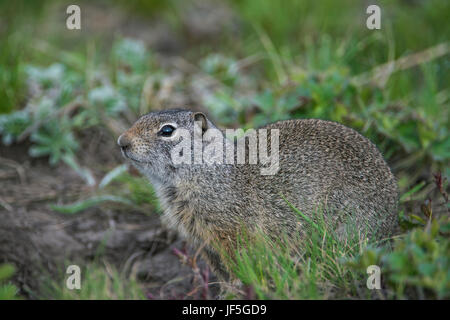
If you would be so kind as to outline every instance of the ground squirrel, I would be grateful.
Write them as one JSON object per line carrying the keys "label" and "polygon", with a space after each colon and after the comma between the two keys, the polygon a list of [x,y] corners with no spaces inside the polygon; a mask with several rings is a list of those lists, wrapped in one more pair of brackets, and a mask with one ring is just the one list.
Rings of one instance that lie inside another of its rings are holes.
{"label": "ground squirrel", "polygon": [[[200,149],[195,149],[195,136],[206,136],[209,129],[218,131],[221,138],[225,137],[225,130],[220,130],[202,113],[179,109],[149,113],[139,118],[133,126],[119,137],[118,142],[124,156],[130,160],[152,183],[163,208],[165,220],[172,224],[186,237],[195,243],[204,245],[204,255],[217,275],[227,278],[229,273],[220,253],[211,245],[212,241],[219,241],[225,250],[231,254],[235,248],[237,235],[242,224],[252,230],[256,227],[271,236],[277,237],[283,232],[291,234],[301,231],[298,215],[290,207],[288,202],[310,218],[320,210],[333,221],[339,220],[343,213],[352,220],[361,231],[379,238],[389,237],[396,226],[398,190],[396,181],[384,159],[374,144],[354,130],[334,122],[315,119],[300,119],[280,121],[261,128],[269,132],[274,128],[278,135],[267,134],[267,153],[278,151],[277,163],[268,164],[274,169],[271,175],[261,171],[263,163],[250,164],[250,136],[241,136],[234,140],[224,139],[224,145],[234,145],[236,153],[229,159],[237,161],[238,141],[244,140],[246,160],[244,164],[226,162],[218,163],[195,162],[195,150],[206,151],[210,139],[200,140]],[[174,161],[174,155],[193,161],[192,163]],[[187,141],[188,150],[178,149],[181,141]],[[189,133],[194,137],[192,141],[178,133]],[[225,158],[226,151],[218,156]],[[265,136],[257,136],[259,142]],[[271,148],[276,143],[278,149]],[[258,144],[262,149],[266,146]]]}

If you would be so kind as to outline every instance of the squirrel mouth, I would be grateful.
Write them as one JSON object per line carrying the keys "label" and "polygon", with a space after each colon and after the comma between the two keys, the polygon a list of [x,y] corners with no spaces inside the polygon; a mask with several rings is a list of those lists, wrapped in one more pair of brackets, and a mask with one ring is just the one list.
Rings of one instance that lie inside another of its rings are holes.
{"label": "squirrel mouth", "polygon": [[121,147],[122,154],[125,158],[129,159],[135,162],[144,164],[145,162],[138,160],[128,154],[126,149],[122,148]]}

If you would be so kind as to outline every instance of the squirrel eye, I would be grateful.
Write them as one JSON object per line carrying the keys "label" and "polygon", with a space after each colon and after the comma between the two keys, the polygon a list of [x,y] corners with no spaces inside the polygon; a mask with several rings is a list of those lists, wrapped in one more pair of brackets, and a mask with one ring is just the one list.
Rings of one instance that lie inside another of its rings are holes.
{"label": "squirrel eye", "polygon": [[173,126],[169,125],[165,125],[160,129],[161,130],[157,133],[162,136],[167,137],[171,136],[175,129]]}

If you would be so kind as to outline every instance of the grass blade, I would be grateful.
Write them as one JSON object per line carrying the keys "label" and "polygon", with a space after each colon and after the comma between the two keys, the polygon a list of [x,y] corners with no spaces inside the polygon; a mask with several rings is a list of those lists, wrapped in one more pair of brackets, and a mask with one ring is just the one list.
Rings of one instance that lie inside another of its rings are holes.
{"label": "grass blade", "polygon": [[78,201],[72,204],[64,205],[50,205],[51,209],[61,213],[68,214],[74,214],[90,207],[95,206],[99,204],[107,201],[120,203],[128,205],[133,205],[131,201],[121,197],[110,195],[102,195],[100,196],[95,196],[84,200]]}

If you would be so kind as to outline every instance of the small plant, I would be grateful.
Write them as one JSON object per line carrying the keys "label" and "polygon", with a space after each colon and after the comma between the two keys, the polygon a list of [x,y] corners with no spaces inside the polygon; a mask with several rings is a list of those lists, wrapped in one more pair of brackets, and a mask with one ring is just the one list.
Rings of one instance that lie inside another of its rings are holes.
{"label": "small plant", "polygon": [[239,75],[240,76],[237,62],[233,59],[220,54],[211,54],[202,60],[200,63],[201,68],[208,74],[215,78],[220,80],[224,84],[231,87],[235,85],[238,80]]}
{"label": "small plant", "polygon": [[[377,265],[381,267],[382,277],[386,282],[388,298],[399,298],[401,299],[415,297],[421,299],[446,299],[450,298],[450,244],[448,231],[450,222],[448,218],[440,221],[434,220],[429,222],[425,228],[417,228],[403,236],[395,240],[392,251],[385,248],[367,248],[355,259],[348,264],[355,269],[364,270],[370,265]],[[441,235],[444,224],[447,231],[446,235]]]}
{"label": "small plant", "polygon": [[111,265],[106,263],[102,264],[92,263],[82,268],[81,273],[82,278],[81,285],[81,289],[69,290],[66,286],[64,280],[58,281],[49,281],[45,286],[45,292],[44,297],[48,299],[79,300],[141,300],[145,299],[145,295],[143,289],[137,282],[133,276],[127,277]]}
{"label": "small plant", "polygon": [[[397,237],[391,247],[366,247],[356,258],[348,260],[348,265],[357,270],[364,270],[371,265],[376,265],[380,266],[385,285],[385,291],[389,298],[448,299],[450,295],[450,217],[446,215],[435,215],[432,210],[431,199],[427,198],[421,205],[421,214],[413,214],[405,215],[402,211],[399,217],[400,223],[408,232]],[[444,200],[443,206],[447,207],[448,199],[444,187],[445,180],[440,173],[434,174],[436,188],[441,194]],[[417,185],[402,196],[400,202],[404,201],[423,187],[424,183]]]}
{"label": "small plant", "polygon": [[119,186],[121,190],[125,190],[126,193],[122,195],[137,205],[143,208],[143,211],[145,211],[145,205],[150,205],[149,212],[152,211],[161,212],[156,196],[152,187],[144,177],[138,176],[134,176],[130,174],[125,172],[117,177],[117,183],[115,187],[114,186],[110,187],[113,189]]}
{"label": "small plant", "polygon": [[92,106],[94,106],[106,112],[107,115],[112,116],[116,116],[122,111],[126,110],[126,105],[123,98],[110,86],[104,86],[95,88],[89,92],[88,99]]}
{"label": "small plant", "polygon": [[142,91],[143,86],[151,71],[155,74],[153,57],[146,48],[143,42],[134,39],[127,38],[116,41],[112,50],[112,61],[116,67],[113,76],[116,83],[118,92],[133,112],[139,115]]}
{"label": "small plant", "polygon": [[[130,207],[145,214],[152,212],[160,212],[159,204],[152,188],[148,183],[145,178],[133,176],[127,172],[129,165],[120,165],[109,172],[105,175],[96,188],[94,188],[95,194],[85,199],[82,199],[70,204],[52,204],[50,207],[55,211],[66,214],[75,214],[91,207],[98,206],[107,203],[112,203],[119,204]],[[87,180],[94,180],[89,184],[93,187],[96,184],[94,179],[90,177],[90,172],[85,172],[85,170],[77,165],[73,158],[71,157],[63,159],[68,164],[83,177]]]}
{"label": "small plant", "polygon": [[29,150],[29,154],[33,157],[49,156],[49,161],[51,165],[54,165],[64,158],[65,155],[73,156],[79,146],[71,129],[71,123],[69,119],[63,118],[59,120],[54,120],[48,123],[39,130],[35,132],[31,135],[31,141],[35,143]]}
{"label": "small plant", "polygon": [[150,56],[143,42],[135,39],[126,38],[116,41],[113,47],[112,55],[118,65],[119,69],[125,72],[130,73],[141,73],[145,71],[149,64],[150,60]]}
{"label": "small plant", "polygon": [[2,140],[3,144],[8,145],[12,144],[25,130],[25,129],[31,125],[31,118],[28,112],[24,111],[20,111],[9,114],[0,115],[0,133],[2,136]]}
{"label": "small plant", "polygon": [[1,265],[0,266],[0,300],[12,300],[19,299],[18,294],[17,296],[18,290],[18,288],[14,285],[8,282],[8,281],[13,275],[15,271],[14,267],[12,265],[8,264],[3,264]]}
{"label": "small plant", "polygon": [[59,63],[55,63],[50,66],[46,68],[46,67],[27,66],[26,70],[28,77],[28,81],[33,83],[42,87],[42,89],[46,89],[53,88],[59,86],[63,78],[65,71],[65,66]]}
{"label": "small plant", "polygon": [[355,227],[347,227],[348,238],[344,240],[338,240],[338,236],[325,221],[319,211],[316,219],[311,219],[305,216],[295,208],[292,209],[298,214],[301,222],[307,225],[305,234],[299,235],[297,240],[292,240],[292,236],[281,239],[272,239],[262,234],[257,233],[250,236],[248,232],[244,232],[236,256],[228,258],[231,268],[246,287],[251,288],[259,299],[328,299],[357,294],[357,285],[363,283],[363,273],[358,270],[353,270],[342,262],[345,257],[355,257],[368,243],[367,239],[363,239]]}

